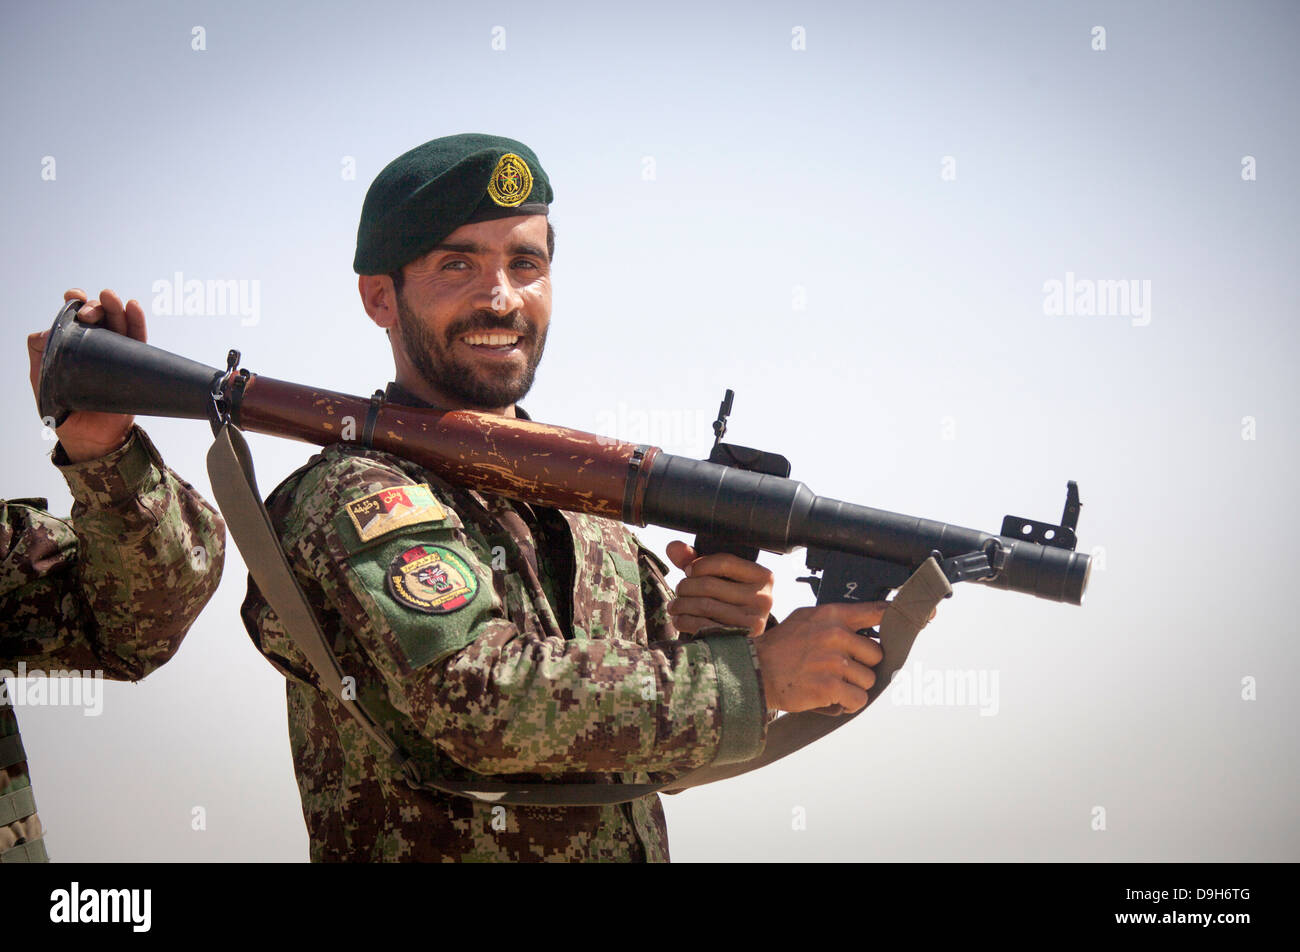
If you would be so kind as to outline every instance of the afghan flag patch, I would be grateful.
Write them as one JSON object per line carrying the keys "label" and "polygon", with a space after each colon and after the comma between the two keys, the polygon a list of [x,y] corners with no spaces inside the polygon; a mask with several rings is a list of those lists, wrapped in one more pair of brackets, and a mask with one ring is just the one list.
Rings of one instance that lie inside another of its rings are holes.
{"label": "afghan flag patch", "polygon": [[366,542],[379,536],[410,525],[446,519],[445,511],[426,484],[420,484],[388,488],[348,503],[345,507],[361,541]]}
{"label": "afghan flag patch", "polygon": [[397,556],[390,564],[387,574],[387,588],[395,600],[408,608],[430,614],[450,613],[466,606],[474,599],[478,591],[478,580],[473,571],[462,558],[443,545],[423,544],[409,548]]}

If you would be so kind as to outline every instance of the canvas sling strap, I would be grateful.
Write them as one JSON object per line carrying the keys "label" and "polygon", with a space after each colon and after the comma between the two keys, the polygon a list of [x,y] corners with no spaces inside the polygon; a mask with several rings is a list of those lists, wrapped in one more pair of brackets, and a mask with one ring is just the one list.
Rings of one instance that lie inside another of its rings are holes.
{"label": "canvas sling strap", "polygon": [[[769,725],[764,752],[752,760],[719,766],[705,766],[663,783],[606,784],[602,783],[502,783],[425,778],[416,762],[345,689],[341,667],[288,562],[256,486],[250,451],[240,431],[227,422],[221,425],[206,459],[213,491],[232,536],[262,594],[313,669],[320,684],[354,718],[366,735],[387,755],[413,789],[440,792],[491,803],[543,806],[597,806],[628,802],[658,792],[670,793],[743,774],[781,759],[833,731],[857,715],[828,716],[817,712],[786,714]],[[885,690],[894,672],[902,666],[913,643],[939,601],[952,591],[934,558],[929,560],[899,589],[885,613],[880,629],[884,659],[875,667],[876,682],[869,694],[868,706]]]}

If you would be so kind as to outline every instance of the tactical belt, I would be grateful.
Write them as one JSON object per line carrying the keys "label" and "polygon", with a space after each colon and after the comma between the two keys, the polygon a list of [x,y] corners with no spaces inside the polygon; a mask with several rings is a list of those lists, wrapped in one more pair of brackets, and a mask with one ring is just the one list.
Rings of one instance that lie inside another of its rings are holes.
{"label": "tactical belt", "polygon": [[26,757],[20,734],[17,733],[0,738],[0,769],[24,762]]}
{"label": "tactical belt", "polygon": [[[411,789],[445,793],[490,803],[543,806],[592,806],[624,803],[659,792],[670,793],[737,776],[780,760],[846,724],[861,712],[833,717],[814,711],[784,715],[768,726],[764,752],[756,758],[731,764],[701,767],[671,781],[656,784],[550,783],[520,784],[423,778],[418,766],[358,701],[345,694],[341,667],[288,562],[256,486],[250,452],[239,430],[227,422],[221,425],[206,459],[214,496],[254,581],[284,628],[307,659],[318,680],[401,771]],[[880,634],[884,658],[875,668],[876,682],[868,693],[868,707],[886,689],[894,672],[903,665],[917,635],[925,627],[935,606],[952,591],[936,561],[931,557],[900,588],[884,613]]]}
{"label": "tactical belt", "polygon": [[0,827],[5,826],[28,817],[36,812],[36,808],[33,791],[30,785],[0,797]]}
{"label": "tactical belt", "polygon": [[47,863],[49,859],[42,837],[37,838],[14,846],[0,853],[0,864],[23,863]]}

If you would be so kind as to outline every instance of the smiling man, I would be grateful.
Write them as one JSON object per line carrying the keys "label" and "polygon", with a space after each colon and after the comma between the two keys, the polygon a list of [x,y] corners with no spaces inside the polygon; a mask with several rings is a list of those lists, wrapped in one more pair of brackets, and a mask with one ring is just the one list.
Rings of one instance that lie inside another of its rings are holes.
{"label": "smiling man", "polygon": [[[481,494],[446,482],[408,460],[348,443],[329,447],[278,487],[266,503],[293,568],[362,707],[416,763],[424,779],[606,785],[653,782],[704,765],[744,761],[762,751],[768,708],[795,711],[837,704],[854,711],[864,705],[881,649],[855,630],[880,623],[883,604],[802,609],[769,628],[772,575],[757,564],[721,554],[698,558],[685,543],[672,543],[669,556],[689,575],[673,593],[663,581],[667,568],[620,523]],[[549,329],[554,235],[548,220],[552,188],[535,154],[521,142],[496,136],[458,135],[428,142],[396,159],[375,179],[364,202],[354,263],[363,307],[391,341],[397,375],[384,397],[395,404],[528,417],[518,404],[533,382]],[[314,860],[667,860],[664,814],[655,795],[620,804],[556,808],[505,806],[408,786],[405,775],[364,732],[335,697],[320,689],[303,654],[252,582],[242,615],[255,644],[286,677],[295,764]]]}
{"label": "smiling man", "polygon": [[[545,343],[551,304],[549,235],[553,234],[544,215],[530,215],[467,224],[458,229],[454,240],[442,240],[428,253],[390,276],[393,292],[382,278],[362,276],[360,283],[362,299],[373,321],[391,331],[396,316],[397,335],[392,337],[398,382],[423,401],[441,407],[469,408],[515,416],[514,403],[530,390]],[[483,308],[484,275],[502,282],[492,286],[489,307]]]}

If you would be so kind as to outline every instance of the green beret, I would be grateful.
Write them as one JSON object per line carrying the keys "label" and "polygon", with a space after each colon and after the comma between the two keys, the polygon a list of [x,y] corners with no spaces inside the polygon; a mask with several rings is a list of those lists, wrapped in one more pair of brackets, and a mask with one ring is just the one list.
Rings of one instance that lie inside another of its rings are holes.
{"label": "green beret", "polygon": [[366,194],[358,230],[354,269],[359,274],[387,274],[426,253],[463,224],[510,216],[546,214],[553,195],[549,180],[532,150],[517,140],[485,134],[463,134],[434,139],[398,157],[380,172]]}

